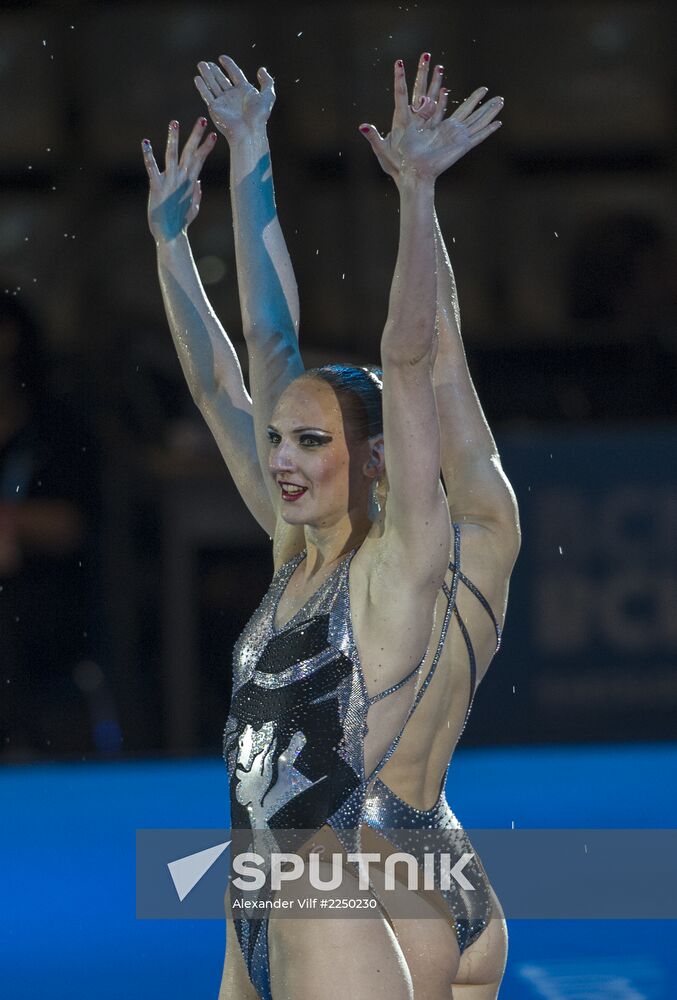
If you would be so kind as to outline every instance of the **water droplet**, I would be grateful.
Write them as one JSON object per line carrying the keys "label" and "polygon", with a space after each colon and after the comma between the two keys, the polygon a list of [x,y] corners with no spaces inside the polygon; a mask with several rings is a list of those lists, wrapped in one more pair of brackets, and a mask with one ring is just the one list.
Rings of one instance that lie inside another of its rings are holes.
{"label": "water droplet", "polygon": [[556,232],[554,232],[554,236],[557,238],[559,238],[558,235],[558,233]]}
{"label": "water droplet", "polygon": [[301,37],[303,33],[303,31],[300,31],[297,35],[297,37]]}
{"label": "water droplet", "polygon": [[558,548],[560,556],[561,555],[563,555],[563,551],[562,546],[559,546]]}

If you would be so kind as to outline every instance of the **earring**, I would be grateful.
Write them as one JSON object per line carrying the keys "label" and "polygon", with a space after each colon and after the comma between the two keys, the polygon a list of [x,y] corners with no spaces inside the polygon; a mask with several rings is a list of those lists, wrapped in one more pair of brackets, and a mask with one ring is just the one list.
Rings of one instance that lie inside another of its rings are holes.
{"label": "earring", "polygon": [[369,496],[368,516],[370,521],[375,522],[379,519],[382,508],[377,493],[377,488],[378,480],[374,479],[371,484]]}

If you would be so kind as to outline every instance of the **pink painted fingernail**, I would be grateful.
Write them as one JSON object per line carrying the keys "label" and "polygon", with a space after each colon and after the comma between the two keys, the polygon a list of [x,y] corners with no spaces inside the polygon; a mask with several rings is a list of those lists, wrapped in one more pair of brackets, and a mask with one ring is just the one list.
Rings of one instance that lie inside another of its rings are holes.
{"label": "pink painted fingernail", "polygon": [[203,128],[206,127],[207,123],[207,118],[203,117],[199,119],[199,123]]}
{"label": "pink painted fingernail", "polygon": [[170,122],[170,128],[174,130],[178,130],[179,125],[178,121],[174,120]]}
{"label": "pink painted fingernail", "polygon": [[212,142],[215,142],[217,138],[217,134],[215,133],[210,133],[210,135],[209,137]]}
{"label": "pink painted fingernail", "polygon": [[440,65],[437,68],[437,72],[440,73],[440,74],[444,72],[444,67]]}
{"label": "pink painted fingernail", "polygon": [[403,61],[400,59],[399,59],[396,64],[399,69],[403,68]]}
{"label": "pink painted fingernail", "polygon": [[368,133],[370,130],[369,126],[360,126],[360,131],[364,133]]}
{"label": "pink painted fingernail", "polygon": [[428,53],[424,53],[422,58],[424,62],[428,62],[430,59],[430,54]]}
{"label": "pink painted fingernail", "polygon": [[145,138],[142,141],[142,145],[145,147],[150,147],[151,144],[149,139]]}

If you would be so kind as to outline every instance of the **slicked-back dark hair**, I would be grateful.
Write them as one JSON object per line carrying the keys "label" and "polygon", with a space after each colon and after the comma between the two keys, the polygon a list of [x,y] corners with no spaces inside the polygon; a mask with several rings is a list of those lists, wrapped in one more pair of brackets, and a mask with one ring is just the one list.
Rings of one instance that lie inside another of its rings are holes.
{"label": "slicked-back dark hair", "polygon": [[326,382],[334,389],[341,404],[346,422],[357,439],[364,440],[383,433],[382,394],[382,370],[374,366],[355,366],[344,364],[328,364],[306,370],[302,377],[315,378]]}

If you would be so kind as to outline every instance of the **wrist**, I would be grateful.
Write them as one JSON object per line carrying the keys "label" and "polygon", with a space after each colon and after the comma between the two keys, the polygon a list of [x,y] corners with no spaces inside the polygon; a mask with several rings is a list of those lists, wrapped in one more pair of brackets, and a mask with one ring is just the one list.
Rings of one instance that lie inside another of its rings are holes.
{"label": "wrist", "polygon": [[434,192],[436,177],[421,172],[415,168],[411,167],[401,167],[397,177],[397,186],[401,193],[411,191]]}
{"label": "wrist", "polygon": [[235,131],[226,136],[230,148],[231,154],[244,153],[253,150],[268,149],[268,140],[266,123],[261,124],[254,126],[240,127]]}
{"label": "wrist", "polygon": [[175,251],[183,251],[188,245],[187,227],[184,227],[179,233],[171,237],[153,234],[155,241],[158,255],[169,255]]}

